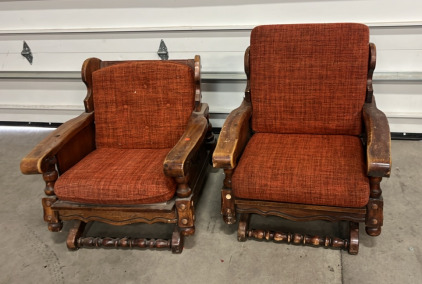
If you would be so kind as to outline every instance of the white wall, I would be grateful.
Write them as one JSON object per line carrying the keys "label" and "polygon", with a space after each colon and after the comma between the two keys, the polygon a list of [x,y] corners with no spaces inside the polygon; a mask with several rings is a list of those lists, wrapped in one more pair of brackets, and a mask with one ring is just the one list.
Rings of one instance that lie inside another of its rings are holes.
{"label": "white wall", "polygon": [[[51,0],[47,1],[0,1],[0,121],[62,122],[82,112],[85,87],[80,80],[79,70],[84,59],[93,56],[106,60],[133,59],[158,59],[157,52],[161,38],[165,41],[169,51],[170,59],[190,58],[199,53],[202,59],[203,85],[203,100],[210,104],[214,126],[220,127],[226,114],[240,104],[245,86],[243,71],[243,52],[249,44],[250,31],[255,25],[281,23],[336,22],[361,22],[370,26],[371,40],[377,45],[377,64],[374,87],[378,105],[388,115],[392,132],[409,132],[422,133],[422,0],[387,1],[375,0],[358,1],[346,0],[295,0],[276,1],[269,0],[229,1],[196,1],[192,0],[172,1],[167,0],[159,1],[69,1]],[[21,54],[24,39],[33,51],[34,60],[31,66]]]}

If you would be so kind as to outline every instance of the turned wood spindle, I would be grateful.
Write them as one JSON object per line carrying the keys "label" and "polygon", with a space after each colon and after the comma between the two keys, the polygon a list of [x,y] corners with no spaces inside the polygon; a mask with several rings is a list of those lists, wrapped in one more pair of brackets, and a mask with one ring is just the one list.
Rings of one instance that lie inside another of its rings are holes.
{"label": "turned wood spindle", "polygon": [[171,240],[159,239],[133,238],[129,238],[125,237],[123,238],[119,238],[103,237],[105,238],[97,237],[82,237],[77,239],[77,247],[82,248],[82,247],[89,248],[127,248],[131,249],[138,248],[155,248],[162,249],[167,248],[167,249],[171,248]]}
{"label": "turned wood spindle", "polygon": [[380,198],[382,194],[382,191],[380,185],[382,178],[383,177],[371,177],[369,178],[370,186],[370,197],[373,198]]}
{"label": "turned wood spindle", "polygon": [[46,170],[42,175],[46,185],[44,191],[46,195],[50,196],[55,194],[54,191],[54,185],[58,177],[58,173],[56,169],[56,163],[57,161],[55,157],[49,157],[45,159],[45,162],[47,166]]}
{"label": "turned wood spindle", "polygon": [[292,243],[298,245],[302,244],[305,245],[319,246],[337,248],[347,250],[349,246],[349,241],[346,239],[342,239],[333,237],[325,236],[326,237],[303,235],[304,234],[295,233],[273,232],[274,231],[255,229],[250,229],[252,230],[247,230],[246,235],[248,238],[252,238],[258,240]]}

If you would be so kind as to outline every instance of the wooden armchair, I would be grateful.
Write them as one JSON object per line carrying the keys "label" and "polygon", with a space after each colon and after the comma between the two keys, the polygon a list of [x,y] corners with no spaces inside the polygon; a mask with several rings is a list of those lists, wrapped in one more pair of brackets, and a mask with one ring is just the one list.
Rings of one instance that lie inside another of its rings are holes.
{"label": "wooden armchair", "polygon": [[[226,223],[233,224],[239,217],[238,240],[243,242],[248,238],[346,249],[352,254],[358,254],[359,236],[359,223],[364,223],[368,234],[372,236],[379,236],[383,222],[383,202],[380,185],[381,179],[390,175],[391,162],[390,153],[390,133],[386,117],[376,106],[372,88],[372,76],[375,66],[375,45],[369,42],[369,29],[363,24],[303,24],[299,25],[272,25],[255,27],[251,34],[251,43],[245,54],[245,69],[248,79],[243,104],[229,115],[221,131],[213,157],[214,167],[223,168],[225,173],[224,185],[221,193],[222,205],[221,212]],[[349,221],[350,239],[346,239],[262,230],[249,228],[251,213],[266,216],[276,216],[295,221],[325,220],[334,222]]]}
{"label": "wooden armchair", "polygon": [[[25,174],[41,173],[46,183],[45,193],[49,196],[42,199],[45,220],[50,231],[56,232],[62,229],[62,221],[77,220],[68,235],[67,244],[69,249],[88,247],[169,248],[175,253],[182,253],[184,237],[194,233],[195,205],[204,182],[213,141],[207,103],[201,103],[200,76],[200,59],[197,55],[195,59],[171,61],[102,61],[96,58],[87,59],[82,66],[82,78],[87,87],[84,113],[60,126],[31,151],[21,162],[21,171]],[[135,223],[162,223],[175,224],[174,233],[170,239],[90,237],[83,236],[85,225],[93,220],[119,226]]]}

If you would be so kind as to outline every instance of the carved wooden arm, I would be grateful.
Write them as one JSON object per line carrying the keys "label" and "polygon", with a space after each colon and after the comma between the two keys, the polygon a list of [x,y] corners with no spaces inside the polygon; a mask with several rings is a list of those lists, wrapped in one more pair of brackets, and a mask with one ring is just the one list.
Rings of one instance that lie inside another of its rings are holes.
{"label": "carved wooden arm", "polygon": [[27,155],[22,160],[20,166],[21,172],[25,174],[37,174],[46,172],[51,163],[49,159],[53,157],[74,137],[88,126],[94,122],[94,112],[90,113],[83,113],[79,116],[64,123],[43,140]]}
{"label": "carved wooden arm", "polygon": [[386,118],[385,114],[376,107],[375,98],[373,97],[371,103],[365,103],[363,109],[363,117],[366,130],[367,142],[367,172],[368,176],[377,177],[389,177],[391,169],[391,140],[389,127],[387,118]]}
{"label": "carved wooden arm", "polygon": [[252,112],[251,103],[243,99],[241,106],[231,112],[227,118],[221,130],[216,148],[213,155],[213,166],[219,168],[232,169],[236,167],[237,161],[239,156],[242,152],[248,140],[250,132],[249,122]]}
{"label": "carved wooden arm", "polygon": [[185,131],[181,138],[168,154],[165,159],[164,164],[164,173],[168,176],[176,178],[183,178],[187,177],[189,171],[189,167],[191,163],[190,160],[195,154],[202,144],[208,128],[208,122],[207,118],[208,112],[208,105],[202,102],[200,111],[192,113]]}

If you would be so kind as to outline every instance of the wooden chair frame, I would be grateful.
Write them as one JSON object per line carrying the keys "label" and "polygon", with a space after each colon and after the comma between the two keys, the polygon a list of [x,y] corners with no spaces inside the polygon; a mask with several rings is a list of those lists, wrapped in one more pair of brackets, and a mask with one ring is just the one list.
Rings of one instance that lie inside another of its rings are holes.
{"label": "wooden chair frame", "polygon": [[[221,211],[224,221],[228,224],[234,224],[239,213],[238,236],[238,241],[244,241],[248,238],[280,242],[339,248],[348,250],[350,254],[357,254],[359,246],[359,223],[364,223],[368,234],[372,236],[380,235],[383,222],[383,202],[380,184],[382,177],[389,177],[391,166],[390,146],[391,142],[388,122],[384,113],[377,109],[373,95],[372,78],[376,62],[376,49],[374,44],[369,43],[368,72],[366,94],[366,98],[363,110],[364,133],[362,133],[363,142],[366,149],[367,169],[370,185],[370,197],[367,205],[360,208],[350,208],[262,201],[254,200],[238,199],[233,195],[231,185],[232,175],[236,168],[237,163],[249,139],[253,135],[250,125],[252,113],[249,65],[249,47],[245,53],[245,70],[247,77],[247,83],[244,99],[240,107],[234,110],[228,117],[220,133],[216,148],[213,155],[213,166],[219,168],[223,168],[225,175],[224,185],[221,191],[221,198],[222,202]],[[266,230],[249,229],[250,214],[258,214],[264,216],[276,216],[295,221],[303,221],[324,220],[333,222],[342,221],[348,221],[350,230],[349,239],[344,239],[329,237],[311,236],[295,233],[274,232]]]}
{"label": "wooden chair frame", "polygon": [[[195,106],[183,135],[167,156],[163,162],[163,168],[164,174],[174,179],[178,185],[175,197],[167,202],[156,204],[126,205],[103,205],[78,203],[59,200],[54,193],[54,185],[59,175],[64,173],[89,153],[95,149],[94,110],[92,91],[92,74],[95,70],[128,61],[102,61],[96,58],[87,59],[84,63],[82,69],[82,79],[87,87],[87,95],[84,101],[86,111],[79,116],[63,124],[36,146],[21,162],[21,171],[25,174],[41,174],[46,184],[45,193],[48,197],[42,199],[45,220],[50,231],[57,232],[62,229],[63,221],[72,220],[77,220],[67,237],[67,245],[70,250],[85,247],[166,248],[170,248],[173,253],[182,253],[184,237],[194,234],[195,206],[204,183],[208,165],[210,152],[215,144],[212,127],[209,121],[209,109],[207,104],[201,103],[200,74],[200,57],[195,55],[195,59],[173,61],[188,65],[194,70],[195,92]],[[119,226],[136,223],[144,223],[151,224],[159,222],[176,225],[171,239],[122,238],[98,237],[84,237],[83,234],[86,223],[96,221]]]}

